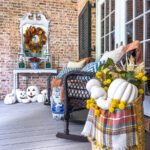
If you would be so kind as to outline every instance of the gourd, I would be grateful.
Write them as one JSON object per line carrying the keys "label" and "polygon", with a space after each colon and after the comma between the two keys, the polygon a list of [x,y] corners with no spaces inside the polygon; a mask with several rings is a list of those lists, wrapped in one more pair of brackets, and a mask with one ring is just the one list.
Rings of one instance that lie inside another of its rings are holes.
{"label": "gourd", "polygon": [[104,89],[104,88],[97,86],[93,86],[91,89],[91,98],[97,99],[97,98],[101,97],[106,98],[106,94],[107,95]]}
{"label": "gourd", "polygon": [[87,89],[89,93],[91,93],[91,89],[93,86],[97,86],[100,87],[101,86],[99,81],[95,79],[92,79],[88,81],[86,85],[86,89]]}
{"label": "gourd", "polygon": [[119,100],[121,103],[121,101],[125,101],[125,103],[130,103],[137,98],[138,94],[138,90],[136,86],[123,79],[115,79],[110,85],[108,89],[108,91],[107,100],[102,97],[99,97],[96,101],[97,105],[101,108],[105,110],[109,109],[109,105],[110,106],[112,101],[115,99]]}

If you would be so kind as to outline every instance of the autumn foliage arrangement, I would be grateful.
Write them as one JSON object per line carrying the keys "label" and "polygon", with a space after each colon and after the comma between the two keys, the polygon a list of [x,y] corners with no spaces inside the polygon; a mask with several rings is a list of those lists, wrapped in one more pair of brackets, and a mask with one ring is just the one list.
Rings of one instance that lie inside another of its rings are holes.
{"label": "autumn foliage arrangement", "polygon": [[[29,49],[30,52],[37,53],[41,51],[44,44],[45,46],[47,38],[47,36],[46,38],[45,31],[41,28],[39,27],[35,28],[34,26],[30,26],[29,28],[28,26],[24,34],[24,40],[25,46],[28,50]],[[33,39],[34,36],[38,36],[38,40],[39,39],[35,44],[32,39]]]}

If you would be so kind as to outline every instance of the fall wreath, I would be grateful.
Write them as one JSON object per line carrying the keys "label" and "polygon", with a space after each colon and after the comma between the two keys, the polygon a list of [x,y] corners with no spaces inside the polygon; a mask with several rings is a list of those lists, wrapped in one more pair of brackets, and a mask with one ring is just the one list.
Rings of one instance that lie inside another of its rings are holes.
{"label": "fall wreath", "polygon": [[38,27],[37,28],[33,26],[30,26],[29,28],[28,26],[24,34],[24,39],[25,47],[30,51],[34,53],[36,53],[40,52],[43,46],[44,45],[45,45],[47,38],[45,34],[45,32],[42,28]]}

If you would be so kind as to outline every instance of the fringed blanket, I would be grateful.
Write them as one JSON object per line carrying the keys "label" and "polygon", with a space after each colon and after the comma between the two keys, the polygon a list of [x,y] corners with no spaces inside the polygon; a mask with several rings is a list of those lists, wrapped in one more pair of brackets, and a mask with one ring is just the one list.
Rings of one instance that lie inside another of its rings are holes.
{"label": "fringed blanket", "polygon": [[116,109],[113,113],[108,112],[110,111],[105,111],[101,109],[100,110],[100,114],[97,118],[94,114],[94,108],[90,108],[87,120],[84,128],[82,132],[82,135],[87,136],[91,141],[96,142],[96,145],[101,148],[108,148],[114,150],[124,150],[128,148],[128,147],[132,147],[138,145],[137,136],[137,132],[136,127],[137,129],[136,116],[136,109],[134,104],[129,104],[125,109],[125,110]]}

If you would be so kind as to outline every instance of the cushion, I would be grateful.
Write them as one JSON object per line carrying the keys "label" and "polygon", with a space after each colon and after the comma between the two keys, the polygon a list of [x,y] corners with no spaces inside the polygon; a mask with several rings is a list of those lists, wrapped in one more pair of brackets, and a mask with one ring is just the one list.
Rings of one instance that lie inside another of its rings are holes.
{"label": "cushion", "polygon": [[75,61],[77,62],[81,62],[79,61],[85,60],[85,62],[84,66],[86,66],[90,61],[90,57],[85,57],[87,58],[82,58],[82,59]]}
{"label": "cushion", "polygon": [[[93,62],[86,65],[81,71],[90,72],[98,72],[99,65],[103,63],[100,61],[96,62]],[[104,60],[103,62],[105,62]]]}
{"label": "cushion", "polygon": [[84,65],[86,60],[83,60],[79,62],[74,62],[72,61],[68,62],[67,67],[68,68],[82,68]]}
{"label": "cushion", "polygon": [[81,68],[68,68],[66,67],[62,69],[57,76],[54,77],[57,78],[62,78],[63,76],[64,75],[69,72],[75,70],[81,70]]}
{"label": "cushion", "polygon": [[124,46],[120,46],[120,47],[114,50],[107,52],[109,51],[106,51],[100,60],[101,61],[105,61],[103,60],[107,61],[108,57],[109,58],[113,59],[115,63],[118,62],[123,55],[124,51],[123,52]]}

